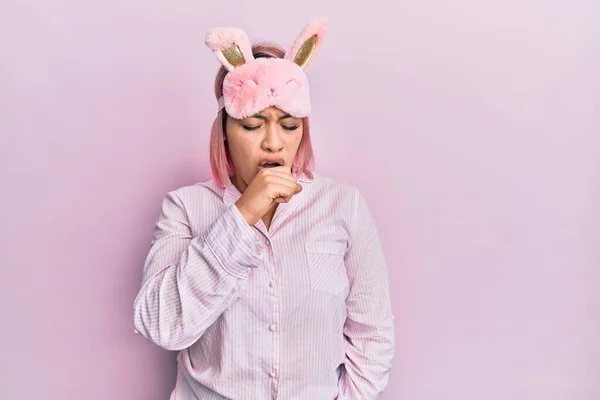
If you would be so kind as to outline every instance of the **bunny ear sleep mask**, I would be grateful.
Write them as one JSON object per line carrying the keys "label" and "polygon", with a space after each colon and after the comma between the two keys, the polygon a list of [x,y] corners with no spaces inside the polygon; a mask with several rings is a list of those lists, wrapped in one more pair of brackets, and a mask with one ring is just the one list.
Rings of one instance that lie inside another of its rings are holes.
{"label": "bunny ear sleep mask", "polygon": [[308,24],[303,28],[283,58],[254,58],[251,44],[245,32],[238,28],[214,28],[206,34],[205,44],[228,71],[223,84],[223,95],[219,100],[219,112],[223,107],[229,115],[237,119],[242,119],[255,114],[271,106],[277,107],[295,118],[307,117],[311,110],[308,79],[305,72],[321,46],[327,26],[326,20],[320,19]]}

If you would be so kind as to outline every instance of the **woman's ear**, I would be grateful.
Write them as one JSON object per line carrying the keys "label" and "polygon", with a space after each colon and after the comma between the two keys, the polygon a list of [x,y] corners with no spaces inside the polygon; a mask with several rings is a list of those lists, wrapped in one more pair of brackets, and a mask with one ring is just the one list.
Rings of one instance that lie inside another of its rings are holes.
{"label": "woman's ear", "polygon": [[308,68],[314,56],[319,50],[321,46],[327,29],[328,21],[323,18],[314,21],[306,25],[299,34],[285,56],[285,58],[294,62],[304,70]]}
{"label": "woman's ear", "polygon": [[212,50],[219,62],[230,72],[254,59],[252,52],[251,44],[246,34],[242,29],[236,28],[228,28],[215,28],[211,30],[206,34],[205,43],[208,48]]}

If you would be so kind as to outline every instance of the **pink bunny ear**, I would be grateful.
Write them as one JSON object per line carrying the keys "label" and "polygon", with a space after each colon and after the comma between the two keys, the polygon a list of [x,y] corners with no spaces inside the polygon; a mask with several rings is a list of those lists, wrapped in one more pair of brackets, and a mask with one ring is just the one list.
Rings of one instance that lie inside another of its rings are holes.
{"label": "pink bunny ear", "polygon": [[254,60],[251,44],[246,34],[242,29],[236,28],[215,28],[206,33],[205,43],[208,48],[212,50],[218,60],[230,72],[234,70],[242,65]]}
{"label": "pink bunny ear", "polygon": [[321,46],[327,29],[328,22],[326,18],[321,18],[307,24],[299,34],[289,50],[286,54],[285,58],[294,62],[304,70],[308,68],[312,60],[313,56],[317,53]]}

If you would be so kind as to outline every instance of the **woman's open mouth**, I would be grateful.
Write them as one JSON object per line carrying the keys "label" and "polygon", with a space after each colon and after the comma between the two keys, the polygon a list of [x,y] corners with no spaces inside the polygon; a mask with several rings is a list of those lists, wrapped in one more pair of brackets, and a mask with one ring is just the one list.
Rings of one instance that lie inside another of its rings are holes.
{"label": "woman's open mouth", "polygon": [[263,160],[260,165],[261,166],[265,168],[271,168],[278,167],[284,165],[284,161],[281,159],[277,159],[275,160],[272,159],[268,160]]}

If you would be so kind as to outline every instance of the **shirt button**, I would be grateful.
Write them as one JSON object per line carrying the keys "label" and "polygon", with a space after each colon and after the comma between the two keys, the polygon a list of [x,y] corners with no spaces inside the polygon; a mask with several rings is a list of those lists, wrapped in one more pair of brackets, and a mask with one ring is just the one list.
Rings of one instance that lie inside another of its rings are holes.
{"label": "shirt button", "polygon": [[277,325],[275,324],[271,324],[269,328],[271,332],[272,331],[275,331],[277,329]]}
{"label": "shirt button", "polygon": [[273,378],[277,376],[277,373],[274,371],[272,371],[268,374]]}
{"label": "shirt button", "polygon": [[275,285],[274,281],[270,281],[269,283],[269,287],[273,288]]}

